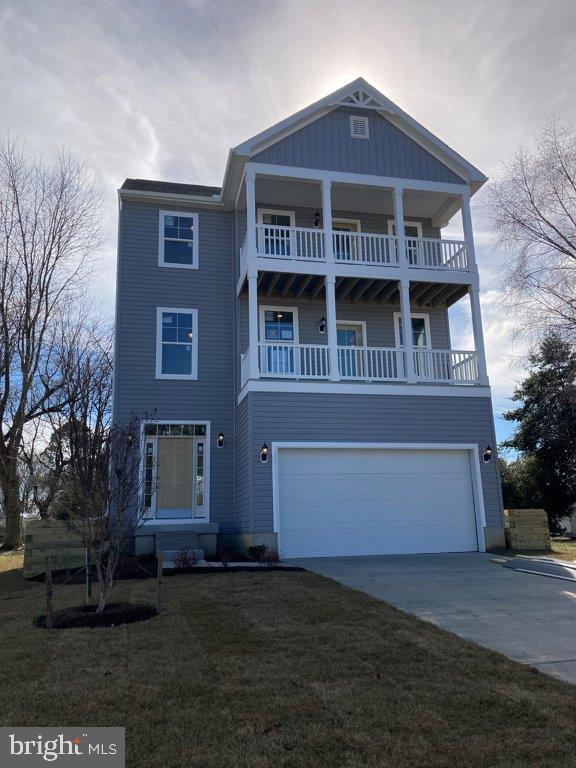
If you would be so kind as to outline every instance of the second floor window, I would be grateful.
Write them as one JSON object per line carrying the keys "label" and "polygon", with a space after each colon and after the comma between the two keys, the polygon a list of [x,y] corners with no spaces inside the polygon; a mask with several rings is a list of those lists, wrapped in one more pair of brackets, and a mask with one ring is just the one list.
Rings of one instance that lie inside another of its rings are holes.
{"label": "second floor window", "polygon": [[194,269],[198,268],[198,214],[187,212],[160,211],[159,232],[159,265],[164,266]]}
{"label": "second floor window", "polygon": [[170,308],[157,308],[156,378],[183,379],[197,379],[198,375],[197,367],[198,349],[198,311],[194,309]]}

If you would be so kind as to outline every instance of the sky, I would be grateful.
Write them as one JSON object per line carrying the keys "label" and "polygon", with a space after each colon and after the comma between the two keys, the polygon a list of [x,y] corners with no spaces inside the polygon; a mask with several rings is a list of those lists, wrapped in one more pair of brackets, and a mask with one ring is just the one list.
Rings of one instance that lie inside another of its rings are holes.
{"label": "sky", "polygon": [[[519,145],[529,145],[536,130],[553,111],[565,118],[576,118],[576,0],[353,0],[279,0],[0,0],[0,133],[8,131],[24,140],[28,151],[48,158],[62,146],[87,163],[102,188],[109,241],[100,254],[92,289],[104,312],[112,315],[115,284],[116,191],[125,177],[150,178],[220,186],[229,149],[360,75],[493,179]],[[476,245],[481,281],[485,339],[498,439],[504,439],[512,427],[500,417],[525,369],[526,342],[515,338],[514,319],[506,310],[501,277],[507,254],[500,252],[482,214],[482,192],[473,199]],[[465,309],[458,305],[451,315],[453,348],[474,347]],[[459,233],[457,220],[446,231],[446,235]]]}

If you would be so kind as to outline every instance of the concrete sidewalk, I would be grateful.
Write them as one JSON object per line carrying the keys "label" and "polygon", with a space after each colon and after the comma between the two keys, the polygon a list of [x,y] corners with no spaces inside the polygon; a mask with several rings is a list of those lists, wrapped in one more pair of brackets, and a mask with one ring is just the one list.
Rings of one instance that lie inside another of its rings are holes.
{"label": "concrete sidewalk", "polygon": [[500,652],[520,662],[536,667],[542,671],[576,684],[576,586],[567,581],[513,571],[490,562],[494,555],[470,554],[413,555],[300,559],[289,561],[336,580],[347,586],[360,590],[476,643]]}

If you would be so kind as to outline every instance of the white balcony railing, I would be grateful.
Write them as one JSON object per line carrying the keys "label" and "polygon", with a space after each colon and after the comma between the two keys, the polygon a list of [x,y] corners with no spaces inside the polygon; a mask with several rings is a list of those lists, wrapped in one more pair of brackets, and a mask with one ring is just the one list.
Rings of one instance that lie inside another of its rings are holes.
{"label": "white balcony railing", "polygon": [[[262,342],[258,345],[259,376],[264,377],[294,379],[313,379],[324,380],[330,378],[330,349],[328,345],[299,345]],[[356,347],[337,347],[339,378],[344,381],[389,382],[406,380],[404,350],[399,348]],[[417,381],[458,385],[479,384],[477,353],[473,351],[414,349],[412,353]],[[249,378],[249,350],[241,358],[241,381],[243,386]]]}
{"label": "white balcony railing", "polygon": [[[325,260],[325,232],[321,229],[277,226],[258,224],[256,228],[256,247],[258,257],[307,260],[314,262],[321,262]],[[344,232],[333,232],[333,246],[334,258],[337,263],[379,266],[398,266],[397,240],[395,236],[370,233]],[[405,238],[405,244],[409,267],[423,269],[446,270],[468,270],[470,266],[465,243],[461,241],[432,238]],[[247,262],[247,244],[245,239],[240,252],[241,270],[245,269]]]}
{"label": "white balcony railing", "polygon": [[341,379],[350,380],[379,381],[396,381],[405,379],[404,364],[404,353],[402,349],[366,347],[338,347],[339,372]]}
{"label": "white balcony railing", "polygon": [[267,225],[256,225],[256,242],[258,256],[289,259],[303,259],[315,261],[324,261],[324,231],[319,229],[296,227],[282,227]]}
{"label": "white balcony railing", "polygon": [[398,262],[396,237],[392,236],[366,233],[342,232],[333,232],[334,257],[337,262],[350,263],[356,263],[372,265],[397,266]]}
{"label": "white balcony railing", "polygon": [[420,381],[437,382],[453,384],[473,384],[479,382],[478,363],[478,357],[476,352],[451,350],[414,349],[414,365],[417,379]]}
{"label": "white balcony railing", "polygon": [[278,378],[326,379],[330,376],[329,353],[329,347],[325,345],[306,345],[278,344],[265,342],[259,344],[259,367],[260,375]]}
{"label": "white balcony railing", "polygon": [[416,268],[448,270],[467,270],[469,266],[465,243],[461,241],[449,240],[434,238],[406,238],[405,243],[409,266]]}

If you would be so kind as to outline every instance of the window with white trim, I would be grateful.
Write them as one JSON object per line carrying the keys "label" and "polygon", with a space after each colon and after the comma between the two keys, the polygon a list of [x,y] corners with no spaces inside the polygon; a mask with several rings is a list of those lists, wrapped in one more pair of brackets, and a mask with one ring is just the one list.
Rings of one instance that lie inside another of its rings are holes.
{"label": "window with white trim", "polygon": [[157,311],[156,377],[171,379],[198,379],[197,367],[198,351],[198,309],[170,308],[159,307]]}
{"label": "window with white trim", "polygon": [[189,212],[159,211],[159,266],[198,269],[198,214]]}

